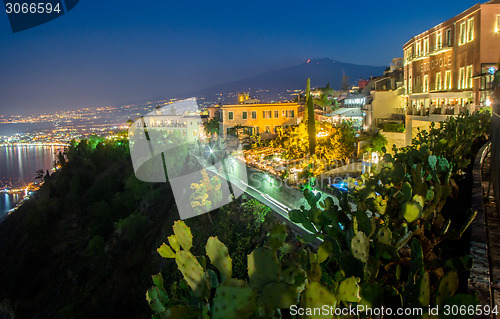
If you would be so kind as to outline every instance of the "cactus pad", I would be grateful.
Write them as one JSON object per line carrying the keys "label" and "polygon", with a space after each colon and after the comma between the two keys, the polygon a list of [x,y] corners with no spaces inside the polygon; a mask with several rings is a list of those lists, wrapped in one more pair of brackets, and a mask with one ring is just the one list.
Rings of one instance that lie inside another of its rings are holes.
{"label": "cactus pad", "polygon": [[216,237],[210,237],[207,242],[205,247],[206,253],[210,259],[211,263],[217,268],[223,277],[223,281],[226,278],[231,278],[232,272],[232,260],[229,255],[227,247]]}
{"label": "cactus pad", "polygon": [[280,273],[280,265],[273,251],[267,248],[262,247],[254,250],[248,257],[248,273],[251,285],[253,289],[258,289],[262,288],[265,284],[278,281]]}
{"label": "cactus pad", "polygon": [[344,279],[339,285],[336,296],[338,300],[349,302],[358,302],[361,300],[360,293],[360,287],[358,283],[360,280],[359,278],[351,277],[350,278]]}
{"label": "cactus pad", "polygon": [[157,247],[157,252],[164,258],[175,258],[175,254],[170,247],[164,243],[158,248]]}
{"label": "cactus pad", "polygon": [[168,240],[170,245],[173,249],[175,251],[179,251],[180,249],[180,245],[178,241],[176,236],[174,235],[172,235],[168,237]]}
{"label": "cactus pad", "polygon": [[256,296],[254,291],[249,287],[247,283],[237,279],[227,279],[224,283],[217,288],[212,310],[212,319],[239,318],[246,318],[253,314],[256,307]]}
{"label": "cactus pad", "polygon": [[388,226],[384,226],[379,229],[379,230],[376,237],[378,242],[382,244],[389,245],[391,245],[392,241],[392,233]]}
{"label": "cactus pad", "polygon": [[[335,309],[337,304],[337,299],[333,291],[319,282],[309,282],[306,286],[301,298],[301,303],[302,307],[310,309],[320,308],[326,305]],[[304,318],[331,318],[326,316],[313,316],[311,317],[307,316]]]}
{"label": "cactus pad", "polygon": [[440,280],[437,292],[436,293],[436,304],[440,306],[450,299],[454,295],[458,288],[458,276],[456,271],[452,271],[448,273]]}
{"label": "cactus pad", "polygon": [[188,251],[191,249],[192,245],[192,236],[190,228],[182,221],[179,220],[174,223],[173,228],[174,233],[180,245],[184,250]]}
{"label": "cactus pad", "polygon": [[297,288],[289,284],[282,282],[273,282],[266,285],[262,288],[261,292],[258,297],[258,304],[259,304],[267,308],[278,308],[280,309],[289,308],[290,306],[298,304],[300,293]]}
{"label": "cactus pad", "polygon": [[351,247],[352,255],[357,259],[364,263],[368,262],[369,252],[369,240],[366,236],[362,231],[358,231],[358,233],[352,238],[351,243]]}
{"label": "cactus pad", "polygon": [[179,269],[183,275],[185,280],[189,286],[193,291],[197,297],[202,298],[206,293],[210,285],[208,277],[206,273],[198,261],[196,257],[192,255],[189,251],[182,250],[176,253],[175,259]]}
{"label": "cactus pad", "polygon": [[422,211],[423,211],[422,207],[418,202],[414,201],[408,201],[403,204],[402,211],[403,216],[405,220],[411,223],[417,220],[422,217]]}

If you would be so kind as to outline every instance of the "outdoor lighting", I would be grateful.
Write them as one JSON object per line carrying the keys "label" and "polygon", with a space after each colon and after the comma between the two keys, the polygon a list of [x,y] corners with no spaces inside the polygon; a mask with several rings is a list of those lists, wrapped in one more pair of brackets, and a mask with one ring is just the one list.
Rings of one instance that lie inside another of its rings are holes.
{"label": "outdoor lighting", "polygon": [[318,133],[317,133],[316,137],[319,137],[317,138],[321,137],[325,137],[329,135],[327,132],[320,132]]}
{"label": "outdoor lighting", "polygon": [[490,107],[492,103],[489,96],[486,100],[485,105],[489,107],[489,105]]}
{"label": "outdoor lighting", "polygon": [[371,159],[372,163],[377,164],[379,161],[379,157],[377,152],[372,152],[371,157]]}
{"label": "outdoor lighting", "polygon": [[214,152],[213,149],[209,148],[210,155],[211,154],[215,153]]}
{"label": "outdoor lighting", "polygon": [[303,170],[304,169],[291,168],[290,171],[292,173],[302,172]]}

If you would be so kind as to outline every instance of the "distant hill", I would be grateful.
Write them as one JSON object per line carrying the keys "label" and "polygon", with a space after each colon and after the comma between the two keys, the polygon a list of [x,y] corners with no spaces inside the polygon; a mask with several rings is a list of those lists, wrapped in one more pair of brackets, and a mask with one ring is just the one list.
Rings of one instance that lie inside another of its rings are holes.
{"label": "distant hill", "polygon": [[339,90],[342,86],[342,78],[344,74],[348,76],[348,83],[351,85],[356,84],[359,79],[382,75],[387,66],[370,66],[339,62],[329,58],[324,58],[320,59],[312,59],[298,65],[278,70],[264,73],[244,79],[227,83],[219,84],[193,93],[194,96],[209,96],[213,94],[242,91],[248,91],[253,92],[263,89],[277,92],[278,91],[283,92],[290,89],[301,89],[305,88],[306,79],[311,77],[311,87],[324,87],[328,82],[333,89]]}

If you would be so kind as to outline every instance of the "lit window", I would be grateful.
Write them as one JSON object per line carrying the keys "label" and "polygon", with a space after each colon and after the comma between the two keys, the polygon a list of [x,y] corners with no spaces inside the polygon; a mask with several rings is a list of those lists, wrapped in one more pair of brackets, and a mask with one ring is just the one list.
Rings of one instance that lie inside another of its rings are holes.
{"label": "lit window", "polygon": [[459,69],[458,89],[464,89],[465,87],[465,70],[463,67]]}
{"label": "lit window", "polygon": [[424,75],[423,82],[423,92],[427,92],[428,90],[428,83],[429,85],[428,79],[428,75]]}
{"label": "lit window", "polygon": [[466,41],[466,23],[464,22],[460,24],[459,42],[459,45],[463,45]]}
{"label": "lit window", "polygon": [[467,37],[467,42],[469,42],[473,41],[474,37],[474,19],[472,18],[468,20]]}
{"label": "lit window", "polygon": [[429,39],[427,38],[425,39],[424,40],[424,55],[429,53]]}
{"label": "lit window", "polygon": [[231,112],[228,112],[228,119],[231,120],[233,119],[233,112],[229,111]]}
{"label": "lit window", "polygon": [[442,47],[442,33],[440,32],[439,31],[436,35],[436,39],[435,50],[440,50]]}
{"label": "lit window", "polygon": [[440,90],[442,89],[441,82],[442,84],[441,73],[439,72],[437,73],[436,74],[436,79],[435,90]]}
{"label": "lit window", "polygon": [[452,88],[451,76],[451,72],[449,69],[445,74],[445,79],[444,86],[445,90],[451,90]]}
{"label": "lit window", "polygon": [[242,113],[242,119],[247,119],[247,113],[248,112],[244,111]]}
{"label": "lit window", "polygon": [[497,15],[496,18],[496,25],[495,32],[500,32],[500,15]]}
{"label": "lit window", "polygon": [[408,93],[412,93],[413,84],[412,79],[412,77],[410,76],[408,84]]}
{"label": "lit window", "polygon": [[471,65],[467,67],[467,80],[466,87],[468,88],[472,88],[473,80],[473,66]]}

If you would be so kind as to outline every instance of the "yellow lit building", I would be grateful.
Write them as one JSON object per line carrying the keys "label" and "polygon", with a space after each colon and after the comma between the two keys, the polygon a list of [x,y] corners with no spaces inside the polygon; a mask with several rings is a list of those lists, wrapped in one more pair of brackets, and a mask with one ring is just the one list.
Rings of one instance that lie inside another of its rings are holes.
{"label": "yellow lit building", "polygon": [[296,103],[273,103],[271,104],[250,104],[222,105],[220,112],[220,134],[224,136],[231,134],[235,131],[235,127],[246,131],[251,134],[260,134],[264,138],[270,138],[275,134],[278,127],[284,127],[298,124],[298,109],[299,105]]}
{"label": "yellow lit building", "polygon": [[493,0],[482,4],[477,4],[454,17],[412,38],[403,46],[404,56],[404,82],[406,105],[406,116],[407,140],[411,140],[418,128],[428,128],[430,122],[437,122],[465,111],[473,112],[477,106],[490,104],[489,97],[493,75],[500,56],[500,0]]}

